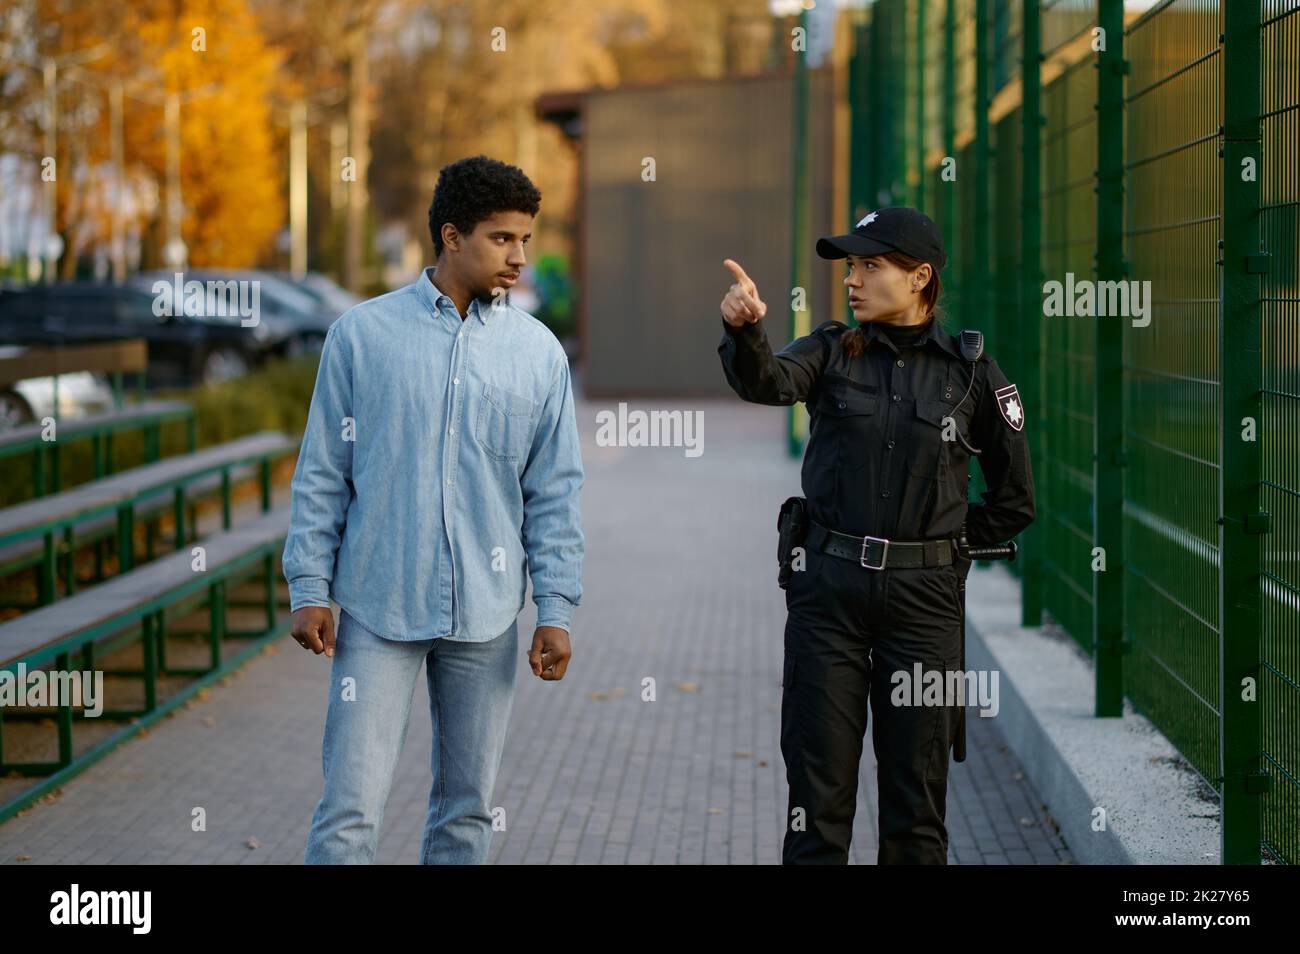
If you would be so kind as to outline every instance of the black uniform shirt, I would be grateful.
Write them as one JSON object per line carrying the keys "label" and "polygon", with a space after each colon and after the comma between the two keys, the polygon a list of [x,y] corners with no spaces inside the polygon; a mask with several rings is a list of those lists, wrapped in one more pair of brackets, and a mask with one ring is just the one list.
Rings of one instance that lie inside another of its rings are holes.
{"label": "black uniform shirt", "polygon": [[[726,323],[718,349],[728,383],[742,399],[758,404],[783,405],[806,402],[810,416],[810,432],[802,467],[802,486],[813,521],[843,533],[907,540],[956,537],[964,518],[971,545],[1007,542],[1033,521],[1035,510],[1022,400],[994,360],[983,354],[975,364],[974,382],[964,400],[971,366],[961,356],[958,339],[931,319],[913,343],[898,345],[875,323],[865,324],[866,349],[850,359],[840,345],[846,325],[829,320],[773,355],[761,322],[736,328]],[[956,438],[943,439],[948,418],[972,445],[984,452],[978,457],[987,485],[982,502],[967,503],[970,455]]]}

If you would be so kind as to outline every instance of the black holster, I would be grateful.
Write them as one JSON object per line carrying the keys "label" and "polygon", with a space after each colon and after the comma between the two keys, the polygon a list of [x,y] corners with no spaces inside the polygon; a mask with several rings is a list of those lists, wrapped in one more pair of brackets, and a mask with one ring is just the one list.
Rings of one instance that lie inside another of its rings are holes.
{"label": "black holster", "polygon": [[778,585],[783,589],[787,588],[792,575],[793,550],[804,543],[809,525],[806,497],[791,496],[782,504],[778,517]]}

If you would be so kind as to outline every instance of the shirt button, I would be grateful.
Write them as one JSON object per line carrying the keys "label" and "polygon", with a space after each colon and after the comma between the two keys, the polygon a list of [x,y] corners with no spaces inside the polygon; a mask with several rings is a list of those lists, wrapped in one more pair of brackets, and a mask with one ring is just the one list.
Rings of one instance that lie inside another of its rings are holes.
{"label": "shirt button", "polygon": [[455,377],[453,380],[453,385],[458,385],[459,381],[459,377]]}
{"label": "shirt button", "polygon": [[886,490],[881,493],[882,498],[888,498],[891,496],[891,492],[888,490]]}
{"label": "shirt button", "polygon": [[895,441],[891,440],[887,442],[887,447],[891,449],[895,446]]}
{"label": "shirt button", "polygon": [[452,478],[448,478],[446,482],[449,485],[451,485],[453,481],[452,482]]}
{"label": "shirt button", "polygon": [[843,409],[846,407],[846,403],[842,401],[838,403],[838,408]]}
{"label": "shirt button", "polygon": [[454,436],[455,431],[454,427],[449,427],[449,434],[453,434]]}
{"label": "shirt button", "polygon": [[900,396],[896,394],[892,395],[892,401],[895,402],[899,402],[900,400]]}
{"label": "shirt button", "polygon": [[898,359],[896,363],[898,367],[904,367],[904,362],[901,358],[899,359]]}

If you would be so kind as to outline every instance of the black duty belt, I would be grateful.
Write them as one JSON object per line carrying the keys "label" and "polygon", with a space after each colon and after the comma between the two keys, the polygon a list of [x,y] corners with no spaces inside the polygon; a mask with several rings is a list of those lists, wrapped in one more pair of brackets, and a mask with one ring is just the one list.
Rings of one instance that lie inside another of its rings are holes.
{"label": "black duty belt", "polygon": [[949,538],[914,541],[891,540],[872,536],[855,536],[834,531],[810,521],[806,544],[817,551],[858,563],[862,567],[873,570],[900,568],[915,568],[945,566],[953,563],[956,541]]}

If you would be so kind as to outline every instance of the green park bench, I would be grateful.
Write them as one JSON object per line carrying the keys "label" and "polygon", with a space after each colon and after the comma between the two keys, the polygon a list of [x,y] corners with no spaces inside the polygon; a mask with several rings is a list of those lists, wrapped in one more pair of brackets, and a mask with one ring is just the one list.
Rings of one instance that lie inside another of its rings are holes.
{"label": "green park bench", "polygon": [[126,371],[138,372],[141,382],[147,363],[147,344],[140,339],[58,348],[30,348],[15,356],[0,358],[0,389],[21,380],[36,377],[53,377],[56,410],[58,406],[58,375],[82,371],[102,371],[112,375],[116,408],[77,418],[56,421],[56,441],[44,440],[44,426],[39,422],[0,432],[0,460],[30,453],[34,497],[61,490],[60,449],[75,441],[90,440],[92,444],[93,476],[97,479],[114,471],[113,437],[121,432],[142,430],[145,438],[144,458],[147,463],[159,459],[161,425],[179,420],[185,422],[187,449],[192,452],[197,444],[195,409],[189,403],[175,400],[141,400],[133,404],[124,403],[122,377]]}
{"label": "green park bench", "polygon": [[[282,433],[268,430],[189,454],[179,455],[150,463],[63,491],[0,510],[0,570],[9,573],[32,566],[39,566],[39,607],[56,601],[59,555],[64,557],[63,577],[68,596],[75,592],[74,556],[77,544],[95,540],[97,557],[101,556],[100,542],[110,534],[116,535],[120,573],[134,568],[134,526],[138,515],[156,515],[170,503],[175,523],[175,546],[179,549],[185,546],[187,526],[193,531],[194,519],[186,520],[187,503],[194,495],[219,490],[222,500],[222,527],[230,528],[231,486],[236,478],[256,471],[260,479],[263,511],[271,509],[271,467],[273,460],[297,452],[297,441]],[[148,520],[146,555],[151,560],[154,554],[154,521]],[[97,579],[103,579],[102,560],[97,560]]]}
{"label": "green park bench", "polygon": [[[191,548],[181,550],[0,625],[0,669],[17,674],[20,663],[28,673],[51,665],[56,672],[84,671],[94,671],[96,658],[140,640],[143,663],[140,669],[101,670],[107,676],[138,678],[143,681],[143,706],[131,709],[108,709],[90,716],[70,699],[51,707],[0,707],[0,776],[45,777],[0,804],[0,823],[51,791],[239,665],[285,631],[279,614],[286,605],[278,598],[276,566],[290,522],[288,506],[265,512],[255,521],[202,538],[206,568],[196,572]],[[10,762],[5,759],[5,723],[48,720],[52,714],[58,734],[58,758],[52,762]],[[179,668],[166,665],[166,636],[207,636],[208,666]],[[207,604],[210,625],[201,633],[168,632],[163,613],[196,602]],[[75,751],[73,725],[91,718],[122,723],[83,752]],[[226,611],[231,606],[265,608],[265,627],[244,631],[227,630]],[[243,603],[227,599],[227,585],[260,576],[265,588],[265,599]],[[158,700],[157,683],[160,675],[195,677],[167,699]],[[249,640],[233,655],[224,655],[223,642],[229,637]]]}

